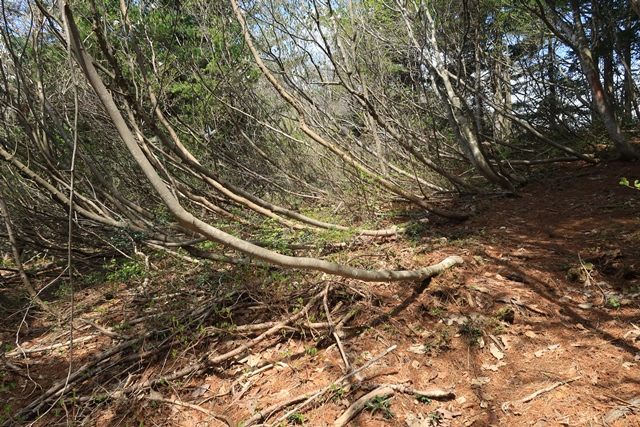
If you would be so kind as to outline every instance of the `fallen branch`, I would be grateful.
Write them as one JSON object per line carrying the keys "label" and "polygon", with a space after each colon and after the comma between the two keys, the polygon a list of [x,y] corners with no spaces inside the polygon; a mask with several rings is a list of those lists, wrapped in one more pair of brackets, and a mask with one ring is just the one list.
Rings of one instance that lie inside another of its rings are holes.
{"label": "fallen branch", "polygon": [[261,421],[268,419],[271,415],[288,406],[305,400],[313,396],[317,392],[311,392],[288,400],[274,404],[262,410],[255,412],[249,419],[239,424],[246,427],[251,426]]}
{"label": "fallen branch", "polygon": [[378,397],[386,397],[394,394],[394,389],[387,386],[381,386],[366,394],[354,402],[333,424],[334,427],[343,427],[352,419],[356,417],[364,408],[367,402]]}
{"label": "fallen branch", "polygon": [[577,161],[586,160],[576,157],[555,157],[557,158],[539,159],[532,159],[528,160],[524,159],[514,160],[502,160],[501,163],[509,164],[514,165],[522,165],[529,166],[543,164],[563,162],[573,162]]}
{"label": "fallen branch", "polygon": [[518,300],[514,298],[508,297],[510,298],[498,298],[496,301],[508,304],[513,304],[520,307],[524,308],[533,312],[544,316],[548,316],[547,312],[536,307],[523,302]]}
{"label": "fallen branch", "polygon": [[94,360],[83,365],[69,376],[53,384],[50,388],[15,415],[16,418],[28,419],[32,414],[36,413],[49,401],[65,394],[65,392],[72,388],[74,384],[90,375],[91,375],[102,369],[97,365],[118,353],[142,341],[146,338],[154,334],[154,332],[149,332],[137,338],[125,342],[106,350],[99,355]]}
{"label": "fallen branch", "polygon": [[80,318],[79,320],[84,323],[93,327],[103,334],[112,338],[121,339],[131,339],[131,337],[115,332],[110,328],[106,328],[99,325],[87,319]]}
{"label": "fallen branch", "polygon": [[286,407],[299,402],[303,402],[276,420],[272,425],[276,425],[292,414],[297,412],[306,406],[311,402],[317,399],[333,388],[341,384],[347,379],[366,369],[395,349],[398,346],[394,345],[356,370],[349,373],[337,380],[318,390],[310,392],[305,394],[270,406],[265,409],[256,412],[253,416],[241,423],[243,426],[248,427],[254,424],[267,419],[273,414]]}
{"label": "fallen branch", "polygon": [[559,387],[571,383],[583,377],[578,376],[564,381],[560,381],[542,389],[538,390],[531,394],[517,401],[513,402],[508,401],[503,403],[501,407],[505,413],[510,409],[511,405],[515,404],[520,405],[527,403],[533,400],[543,394],[553,390]]}
{"label": "fallen branch", "polygon": [[149,242],[144,242],[147,246],[153,249],[163,251],[176,258],[195,264],[200,264],[199,260],[179,253],[175,251],[161,245]]}
{"label": "fallen branch", "polygon": [[333,388],[338,386],[348,379],[356,375],[369,367],[397,348],[397,345],[393,345],[376,357],[372,359],[357,369],[351,371],[336,381],[333,382],[322,388],[308,397],[305,401],[276,420],[273,424],[277,425],[286,419],[291,415],[299,411],[313,401],[317,399]]}
{"label": "fallen branch", "polygon": [[363,388],[367,389],[371,389],[383,387],[388,387],[400,393],[433,399],[440,399],[444,400],[449,399],[454,399],[456,395],[454,391],[450,389],[432,388],[423,390],[417,389],[400,384],[374,384],[370,385],[363,385]]}
{"label": "fallen branch", "polygon": [[[71,345],[71,340],[67,342],[57,343],[50,345],[46,346],[29,348],[25,348],[19,347],[6,354],[6,356],[11,357],[15,357],[21,355],[47,351],[52,350]],[[99,335],[95,334],[93,335],[89,335],[84,337],[80,337],[73,340],[73,344],[77,344],[89,341],[96,339]]]}
{"label": "fallen branch", "polygon": [[260,335],[241,346],[235,348],[223,354],[216,356],[208,356],[206,359],[185,367],[171,374],[153,379],[150,379],[136,385],[131,391],[137,391],[154,385],[168,382],[189,375],[204,371],[209,367],[219,364],[243,353],[252,347],[260,343],[270,336],[275,335],[290,324],[304,316],[313,305],[323,294],[324,290],[311,299],[305,307],[293,316],[289,318],[277,323],[269,329]]}
{"label": "fallen branch", "polygon": [[[271,322],[267,322],[234,326],[231,328],[222,328],[210,326],[206,327],[205,330],[207,334],[215,334],[219,333],[234,334],[257,332],[272,328],[280,323],[273,321]],[[296,323],[295,327],[291,326],[285,326],[282,328],[294,331],[302,329],[318,330],[323,329],[330,329],[331,325],[327,322],[302,322]],[[340,322],[343,324],[357,313],[353,312],[349,312]]]}
{"label": "fallen branch", "polygon": [[221,355],[215,356],[209,356],[208,361],[210,365],[218,364],[242,353],[259,343],[268,337],[277,333],[286,326],[303,317],[314,304],[321,298],[325,291],[324,289],[323,291],[313,297],[304,308],[294,315],[278,323],[257,337],[251,340],[245,344]]}
{"label": "fallen branch", "polygon": [[640,410],[640,396],[635,396],[637,397],[630,399],[632,400],[626,400],[616,396],[605,393],[602,393],[606,396],[622,403],[627,406],[632,407],[638,410]]}
{"label": "fallen branch", "polygon": [[328,305],[328,299],[329,287],[327,287],[325,292],[323,296],[323,305],[325,312],[326,318],[329,325],[330,332],[334,338],[345,366],[344,373],[346,373],[352,370],[352,368],[349,362],[345,351],[339,336],[339,330],[334,326],[330,311]]}

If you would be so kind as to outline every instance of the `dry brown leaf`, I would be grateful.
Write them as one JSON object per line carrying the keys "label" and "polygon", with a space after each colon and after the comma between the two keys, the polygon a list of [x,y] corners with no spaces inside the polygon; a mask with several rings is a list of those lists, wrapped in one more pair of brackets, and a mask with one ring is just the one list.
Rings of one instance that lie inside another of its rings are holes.
{"label": "dry brown leaf", "polygon": [[255,355],[254,356],[253,354],[246,357],[246,363],[248,366],[253,368],[254,367],[258,366],[262,358],[261,357],[259,354]]}
{"label": "dry brown leaf", "polygon": [[496,372],[501,367],[506,365],[506,363],[501,361],[496,362],[498,363],[492,365],[490,364],[483,364],[481,367],[482,370],[488,370]]}
{"label": "dry brown leaf", "polygon": [[496,358],[496,359],[501,360],[504,358],[504,354],[494,343],[490,343],[489,348],[490,353]]}
{"label": "dry brown leaf", "polygon": [[412,345],[407,349],[411,352],[417,354],[423,354],[427,353],[427,349],[425,345],[423,344],[417,343]]}
{"label": "dry brown leaf", "polygon": [[490,382],[490,378],[488,377],[476,377],[478,378],[473,378],[471,381],[471,385],[476,387],[484,385]]}

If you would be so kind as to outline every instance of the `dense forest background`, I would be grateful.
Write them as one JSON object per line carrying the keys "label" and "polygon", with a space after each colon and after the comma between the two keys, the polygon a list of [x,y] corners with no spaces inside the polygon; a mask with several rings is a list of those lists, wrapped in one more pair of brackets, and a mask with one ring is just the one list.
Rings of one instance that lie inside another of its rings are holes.
{"label": "dense forest background", "polygon": [[[147,281],[165,257],[215,270],[230,269],[235,278],[266,270],[269,282],[301,282],[298,270],[317,271],[350,279],[375,282],[427,280],[465,261],[453,250],[419,265],[399,259],[389,262],[368,255],[340,256],[359,242],[401,238],[416,243],[434,224],[468,231],[479,202],[524,197],[521,190],[558,165],[624,165],[610,187],[635,186],[627,166],[640,158],[636,142],[640,117],[640,2],[633,0],[420,0],[111,1],[2,0],[0,51],[0,205],[2,216],[0,269],[10,291],[0,294],[1,305],[15,307],[26,301],[61,322],[75,311],[62,313],[55,304],[101,282]],[[18,415],[28,418],[40,413],[57,396],[67,393],[69,376],[62,386],[24,407]],[[307,310],[323,298],[321,293],[308,300]],[[193,283],[182,283],[177,292],[191,292]],[[352,369],[336,336],[348,372]],[[571,183],[558,182],[558,192]]]}
{"label": "dense forest background", "polygon": [[[379,204],[402,200],[438,217],[462,219],[471,213],[445,204],[452,195],[501,191],[512,194],[527,180],[531,165],[580,160],[594,162],[606,147],[611,155],[630,160],[638,156],[624,130],[631,130],[640,113],[637,97],[638,15],[629,1],[560,2],[522,1],[404,2],[163,2],[78,2],[63,17],[57,4],[6,1],[3,8],[2,57],[2,193],[23,250],[44,250],[55,256],[66,253],[69,212],[74,226],[72,250],[81,257],[126,251],[143,244],[182,247],[202,257],[194,239],[219,241],[238,251],[275,262],[271,254],[247,248],[218,231],[251,241],[257,233],[282,233],[284,246],[323,230],[351,231],[379,225]],[[311,211],[320,206],[335,206],[334,217],[321,222]],[[179,207],[204,223],[199,225],[175,211]]]}

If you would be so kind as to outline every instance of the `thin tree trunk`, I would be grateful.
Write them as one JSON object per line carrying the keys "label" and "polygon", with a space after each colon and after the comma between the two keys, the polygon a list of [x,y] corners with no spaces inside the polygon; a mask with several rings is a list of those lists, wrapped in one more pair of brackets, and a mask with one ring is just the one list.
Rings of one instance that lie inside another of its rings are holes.
{"label": "thin tree trunk", "polygon": [[299,129],[312,140],[321,145],[330,151],[344,162],[388,191],[406,199],[429,212],[445,218],[463,220],[468,218],[467,214],[447,211],[433,206],[425,200],[418,196],[405,190],[371,169],[355,158],[348,152],[324,138],[312,129],[307,123],[304,109],[299,101],[292,96],[278,81],[264,63],[259,53],[255,47],[245,21],[236,0],[229,0],[237,20],[241,26],[244,38],[257,66],[283,100],[293,107],[298,116]]}
{"label": "thin tree trunk", "polygon": [[368,111],[364,113],[367,126],[371,133],[375,143],[375,155],[378,161],[380,168],[381,175],[388,178],[388,173],[384,154],[383,150],[383,146],[382,142],[378,133],[378,128],[376,122]]}
{"label": "thin tree trunk", "polygon": [[554,131],[558,129],[558,108],[557,85],[555,49],[553,38],[550,38],[548,42],[547,51],[547,77],[549,86],[548,103],[548,115],[550,128]]}
{"label": "thin tree trunk", "polygon": [[623,135],[614,115],[612,108],[607,101],[607,97],[599,77],[588,48],[584,47],[580,50],[580,62],[588,82],[595,108],[604,124],[605,128],[615,147],[621,159],[629,160],[637,158],[639,156]]}
{"label": "thin tree trunk", "polygon": [[597,64],[594,60],[592,51],[589,47],[581,20],[578,1],[571,0],[575,30],[571,34],[575,44],[583,72],[587,80],[592,96],[594,106],[600,117],[610,138],[613,142],[618,154],[621,159],[629,160],[638,158],[638,154],[624,136],[621,131],[614,114],[612,107],[607,100],[606,94],[599,76]]}
{"label": "thin tree trunk", "polygon": [[[504,52],[504,47],[501,38],[496,53],[497,58],[494,59],[493,71],[494,89],[494,103],[501,106],[504,110],[511,111],[512,105],[510,58],[508,52]],[[511,136],[511,121],[497,110],[493,110],[493,124],[494,128],[493,135],[496,141],[505,142]]]}
{"label": "thin tree trunk", "polygon": [[476,135],[480,135],[484,134],[483,118],[484,112],[482,97],[482,68],[479,43],[477,40],[478,36],[476,33],[476,40],[474,52],[475,69],[474,88],[474,98],[475,106],[474,115],[476,131]]}
{"label": "thin tree trunk", "polygon": [[10,214],[4,199],[4,195],[0,191],[0,214],[2,215],[5,225],[15,264],[24,287],[32,301],[44,310],[51,313],[51,309],[40,299],[24,269],[21,259],[21,253],[11,222]]}
{"label": "thin tree trunk", "polygon": [[631,123],[632,119],[633,101],[635,97],[635,87],[630,67],[632,58],[631,41],[631,34],[625,34],[620,37],[620,47],[623,64],[625,70],[623,88],[623,98],[622,119],[623,123]]}
{"label": "thin tree trunk", "polygon": [[631,6],[632,8],[638,16],[640,19],[640,0],[630,0]]}

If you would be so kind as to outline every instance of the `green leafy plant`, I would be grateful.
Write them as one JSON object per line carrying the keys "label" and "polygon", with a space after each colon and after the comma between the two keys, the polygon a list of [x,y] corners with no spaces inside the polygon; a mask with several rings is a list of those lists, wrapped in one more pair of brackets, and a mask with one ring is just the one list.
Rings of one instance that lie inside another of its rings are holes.
{"label": "green leafy plant", "polygon": [[437,306],[433,307],[431,307],[428,312],[431,316],[439,318],[443,316],[442,315],[447,311],[444,308]]}
{"label": "green leafy plant", "polygon": [[412,221],[406,226],[405,231],[405,236],[410,240],[418,240],[423,237],[427,230],[427,224],[417,221]]}
{"label": "green leafy plant", "polygon": [[428,397],[423,395],[417,394],[416,393],[416,398],[420,403],[427,404],[431,403],[432,400]]}
{"label": "green leafy plant", "polygon": [[0,266],[5,267],[11,267],[15,268],[15,265],[14,260],[7,256],[4,256],[0,258]]}
{"label": "green leafy plant", "polygon": [[142,277],[145,272],[144,266],[141,262],[134,260],[128,260],[120,264],[113,260],[105,267],[111,271],[106,276],[107,281],[112,282],[125,282]]}
{"label": "green leafy plant", "polygon": [[117,324],[113,327],[115,329],[113,330],[124,332],[130,329],[131,329],[132,325],[129,323],[125,321],[122,322]]}
{"label": "green leafy plant", "polygon": [[304,414],[297,412],[288,416],[287,419],[290,424],[297,425],[303,425],[306,420]]}
{"label": "green leafy plant", "polygon": [[318,353],[318,349],[315,347],[308,347],[305,349],[305,353],[310,356],[313,357],[315,357]]}
{"label": "green leafy plant", "polygon": [[609,296],[606,301],[606,306],[610,308],[618,310],[621,306],[620,300],[615,296]]}
{"label": "green leafy plant", "polygon": [[373,416],[378,412],[382,413],[383,417],[386,419],[393,419],[394,415],[390,408],[390,396],[378,396],[366,402],[365,409],[369,410]]}
{"label": "green leafy plant", "polygon": [[495,318],[500,321],[512,324],[513,322],[514,324],[515,316],[515,312],[513,308],[509,306],[507,306],[500,308],[495,314]]}
{"label": "green leafy plant", "polygon": [[445,350],[449,348],[452,334],[447,327],[443,327],[443,328],[437,331],[433,332],[431,336],[425,341],[424,347],[426,351],[431,352],[437,352]]}
{"label": "green leafy plant", "polygon": [[466,338],[470,345],[478,345],[483,334],[482,330],[479,324],[471,320],[468,320],[461,325],[458,332]]}
{"label": "green leafy plant", "polygon": [[620,185],[640,191],[640,180],[635,179],[632,185],[629,180],[625,177],[622,177],[619,182]]}
{"label": "green leafy plant", "polygon": [[335,400],[339,400],[343,398],[346,392],[346,390],[342,387],[341,387],[336,384],[332,384],[329,389],[331,393],[332,393]]}
{"label": "green leafy plant", "polygon": [[82,276],[82,282],[83,286],[87,286],[87,287],[99,284],[103,282],[105,278],[105,276],[104,272],[100,271],[93,271]]}
{"label": "green leafy plant", "polygon": [[64,282],[61,282],[57,289],[53,292],[56,297],[60,299],[63,299],[70,295],[72,291],[71,287],[68,282],[62,281]]}
{"label": "green leafy plant", "polygon": [[289,237],[286,232],[282,228],[278,222],[273,219],[267,219],[262,224],[257,237],[261,244],[270,249],[286,254],[290,254],[291,252],[289,245]]}
{"label": "green leafy plant", "polygon": [[6,403],[2,405],[2,410],[0,414],[0,423],[4,423],[12,419],[13,409],[13,408],[10,404]]}
{"label": "green leafy plant", "polygon": [[8,381],[4,378],[6,378],[6,372],[0,370],[0,393],[5,393],[9,391],[11,391],[17,388],[17,383],[14,381]]}
{"label": "green leafy plant", "polygon": [[442,415],[439,411],[434,411],[429,413],[427,418],[430,426],[435,426],[439,425],[442,420]]}
{"label": "green leafy plant", "polygon": [[294,302],[293,309],[293,313],[297,313],[303,309],[305,305],[304,303],[304,299],[301,297],[297,297]]}

